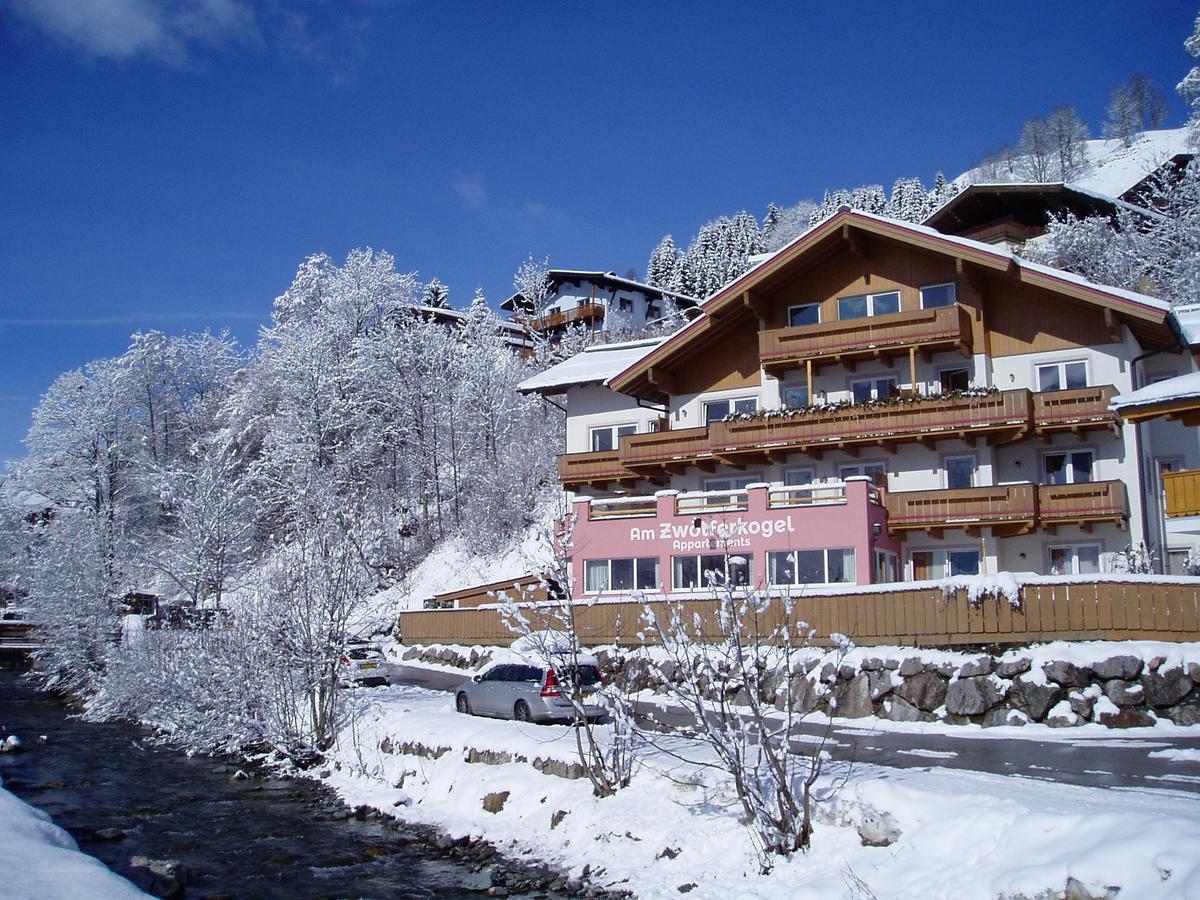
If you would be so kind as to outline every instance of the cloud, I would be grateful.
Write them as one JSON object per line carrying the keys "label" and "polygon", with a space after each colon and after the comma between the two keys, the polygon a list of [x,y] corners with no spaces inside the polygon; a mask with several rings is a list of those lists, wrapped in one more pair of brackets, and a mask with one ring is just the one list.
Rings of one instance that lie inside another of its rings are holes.
{"label": "cloud", "polygon": [[309,17],[303,12],[279,10],[271,26],[281,51],[287,56],[326,69],[335,84],[344,85],[353,81],[368,55],[368,38],[370,19],[346,17],[334,22],[325,22],[314,28]]}
{"label": "cloud", "polygon": [[483,207],[487,201],[487,190],[482,176],[477,173],[459,173],[452,181],[452,188],[464,205],[468,207],[477,209]]}
{"label": "cloud", "polygon": [[253,10],[238,0],[7,0],[9,6],[19,17],[53,37],[90,55],[108,59],[122,60],[143,55],[176,65],[187,62],[189,49],[194,45],[216,45],[232,41],[257,40],[258,31]]}
{"label": "cloud", "polygon": [[515,217],[518,221],[527,222],[539,222],[554,225],[565,225],[568,221],[568,217],[560,210],[547,204],[528,199],[517,211]]}

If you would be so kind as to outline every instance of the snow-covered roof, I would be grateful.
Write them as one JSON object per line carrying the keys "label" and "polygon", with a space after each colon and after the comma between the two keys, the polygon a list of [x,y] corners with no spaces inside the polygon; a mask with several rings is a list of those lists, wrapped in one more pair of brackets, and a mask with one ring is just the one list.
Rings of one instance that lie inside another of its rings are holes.
{"label": "snow-covered roof", "polygon": [[[1070,187],[1110,198],[1120,198],[1168,161],[1180,155],[1191,155],[1194,151],[1189,145],[1190,128],[1183,128],[1146,131],[1136,136],[1128,148],[1119,140],[1091,140],[1086,142],[1090,168],[1087,174],[1070,183]],[[986,175],[981,167],[965,171],[953,180],[960,187],[986,180],[995,181],[995,172]]]}
{"label": "snow-covered roof", "polygon": [[665,338],[655,338],[626,342],[594,345],[554,366],[521,382],[517,388],[522,393],[558,393],[570,387],[602,383],[630,366],[664,342]]}
{"label": "snow-covered roof", "polygon": [[1118,412],[1131,409],[1158,405],[1170,402],[1200,398],[1200,372],[1193,372],[1156,382],[1131,392],[1114,397],[1110,404],[1110,409]]}
{"label": "snow-covered roof", "polygon": [[[670,297],[680,306],[686,307],[699,305],[701,301],[695,298],[673,290],[644,283],[617,275],[613,272],[553,268],[547,271],[547,275],[551,282],[557,286],[565,282],[578,281],[588,281],[611,285],[658,296]],[[501,303],[501,309],[511,310],[516,308],[518,299],[521,295],[519,290]]]}

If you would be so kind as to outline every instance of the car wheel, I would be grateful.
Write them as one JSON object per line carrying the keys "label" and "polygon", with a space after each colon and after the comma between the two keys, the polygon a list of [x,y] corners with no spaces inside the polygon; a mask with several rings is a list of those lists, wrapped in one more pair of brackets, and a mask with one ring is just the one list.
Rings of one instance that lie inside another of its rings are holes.
{"label": "car wheel", "polygon": [[526,722],[532,722],[532,718],[529,706],[524,700],[516,702],[514,709],[514,718],[519,721]]}
{"label": "car wheel", "polygon": [[458,712],[467,715],[471,714],[471,708],[469,699],[465,693],[458,693],[456,699],[456,708]]}

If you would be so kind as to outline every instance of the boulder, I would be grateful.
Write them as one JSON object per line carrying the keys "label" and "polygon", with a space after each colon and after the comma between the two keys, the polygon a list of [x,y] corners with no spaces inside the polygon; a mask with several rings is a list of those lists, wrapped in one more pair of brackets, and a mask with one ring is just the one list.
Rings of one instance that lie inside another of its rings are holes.
{"label": "boulder", "polygon": [[924,669],[924,663],[920,658],[914,657],[908,657],[901,662],[898,670],[900,675],[907,678],[922,672]]}
{"label": "boulder", "polygon": [[492,792],[485,795],[482,801],[482,807],[484,811],[494,814],[499,813],[504,807],[506,802],[510,795],[510,791],[503,791],[499,792]]}
{"label": "boulder", "polygon": [[1192,662],[1188,664],[1187,669],[1189,677],[1195,684],[1200,685],[1200,663]]}
{"label": "boulder", "polygon": [[567,810],[560,809],[553,814],[551,818],[550,826],[552,830],[558,827],[569,813]]}
{"label": "boulder", "polygon": [[21,739],[15,735],[9,735],[0,745],[0,753],[15,753],[20,752],[23,748]]}
{"label": "boulder", "polygon": [[1176,725],[1186,726],[1200,724],[1200,702],[1189,702],[1182,703],[1159,711],[1167,717]]}
{"label": "boulder", "polygon": [[932,718],[931,714],[925,713],[899,696],[894,696],[884,701],[879,716],[893,721],[904,722],[910,722],[925,721]]}
{"label": "boulder", "polygon": [[981,656],[962,665],[958,672],[959,678],[967,678],[991,674],[994,668],[994,660],[989,656]]}
{"label": "boulder", "polygon": [[1044,723],[1054,728],[1067,727],[1073,727],[1081,724],[1082,720],[1070,707],[1069,703],[1064,700],[1056,704],[1046,715]]}
{"label": "boulder", "polygon": [[999,684],[988,677],[971,677],[951,682],[946,695],[946,709],[950,715],[967,716],[978,715],[984,713],[1002,701],[1008,692],[1007,686]]}
{"label": "boulder", "polygon": [[789,680],[787,690],[779,690],[774,703],[775,708],[780,711],[787,710],[789,703],[789,697],[792,711],[799,714],[807,714],[816,709],[822,692],[818,687],[818,682],[802,675],[792,675]]}
{"label": "boulder", "polygon": [[892,816],[885,812],[873,809],[866,809],[863,814],[862,821],[857,826],[857,830],[864,846],[885,847],[894,843],[902,836],[898,824]]}
{"label": "boulder", "polygon": [[1114,900],[1121,894],[1121,888],[1117,886],[1106,886],[1099,888],[1092,888],[1073,877],[1068,877],[1065,888],[1063,900]]}
{"label": "boulder", "polygon": [[1042,721],[1047,713],[1062,695],[1062,689],[1054,683],[1041,684],[1019,677],[1014,680],[1010,695],[1010,704],[1027,714],[1034,721]]}
{"label": "boulder", "polygon": [[1145,727],[1153,726],[1157,721],[1154,715],[1144,710],[1133,708],[1124,708],[1115,712],[1108,710],[1103,710],[1097,714],[1096,721],[1110,728],[1122,728]]}
{"label": "boulder", "polygon": [[1119,707],[1129,707],[1142,705],[1145,698],[1145,693],[1141,684],[1118,679],[1113,679],[1105,682],[1104,687],[1104,693],[1106,697]]}
{"label": "boulder", "polygon": [[1144,688],[1148,704],[1155,707],[1163,707],[1172,706],[1178,703],[1191,692],[1193,685],[1191,680],[1182,668],[1175,668],[1148,673],[1142,676],[1141,683]]}
{"label": "boulder", "polygon": [[927,672],[934,672],[948,679],[956,672],[956,666],[952,663],[946,661],[941,663],[926,663],[923,669]]}
{"label": "boulder", "polygon": [[869,672],[868,677],[869,689],[872,700],[878,700],[892,691],[893,687],[892,673],[889,670],[883,669]]}
{"label": "boulder", "polygon": [[1017,710],[1001,705],[990,710],[983,716],[982,727],[1013,726],[1024,726],[1028,720],[1024,714]]}
{"label": "boulder", "polygon": [[871,700],[869,679],[867,673],[860,673],[850,680],[837,683],[833,690],[833,696],[836,700],[836,710],[831,710],[835,715],[847,718],[859,718],[874,715],[874,708]]}
{"label": "boulder", "polygon": [[848,681],[854,679],[858,673],[857,670],[854,666],[847,664],[843,664],[838,667],[837,674],[838,679],[842,681]]}
{"label": "boulder", "polygon": [[1051,681],[1067,688],[1081,688],[1087,686],[1091,680],[1091,671],[1086,667],[1081,667],[1069,662],[1059,661],[1053,661],[1043,665],[1043,670],[1047,678]]}
{"label": "boulder", "polygon": [[1097,679],[1104,681],[1116,679],[1130,681],[1136,678],[1142,672],[1143,662],[1140,658],[1130,655],[1114,656],[1092,665],[1092,669]]}
{"label": "boulder", "polygon": [[933,711],[942,705],[945,701],[947,693],[947,680],[933,672],[922,672],[906,679],[900,686],[893,689],[893,694],[924,711]]}
{"label": "boulder", "polygon": [[184,896],[189,874],[183,864],[177,860],[167,859],[153,859],[139,855],[130,859],[130,880],[147,892],[161,898],[175,898]]}
{"label": "boulder", "polygon": [[1091,717],[1096,698],[1087,692],[1083,692],[1076,690],[1072,690],[1068,696],[1068,702],[1072,710],[1082,718],[1087,719]]}
{"label": "boulder", "polygon": [[864,671],[871,672],[878,671],[883,668],[884,665],[882,660],[876,657],[868,657],[862,661],[860,668]]}
{"label": "boulder", "polygon": [[1029,671],[1032,664],[1030,659],[1022,657],[1014,659],[1004,660],[997,663],[996,667],[996,671],[999,676],[1003,678],[1009,679]]}
{"label": "boulder", "polygon": [[889,658],[884,661],[883,666],[886,669],[893,671],[897,670],[900,665],[900,660]]}

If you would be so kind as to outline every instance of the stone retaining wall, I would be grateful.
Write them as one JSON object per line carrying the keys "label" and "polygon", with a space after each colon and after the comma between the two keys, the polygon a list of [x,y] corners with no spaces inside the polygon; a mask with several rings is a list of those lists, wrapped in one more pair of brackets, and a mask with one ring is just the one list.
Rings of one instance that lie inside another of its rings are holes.
{"label": "stone retaining wall", "polygon": [[[766,699],[782,709],[789,693],[803,711],[818,710],[846,718],[879,717],[896,721],[977,724],[985,727],[1039,722],[1058,728],[1094,722],[1113,728],[1151,726],[1165,719],[1177,725],[1200,725],[1200,645],[1175,645],[1170,657],[1148,653],[1145,646],[1134,642],[1125,647],[1118,643],[1064,645],[1069,649],[1059,660],[1047,655],[1047,647],[974,654],[931,652],[907,648],[871,648],[851,654],[839,666],[812,656],[786,671],[768,673],[764,687]],[[647,690],[666,694],[660,675],[674,677],[670,664],[659,660],[657,668],[644,657],[606,647],[593,650],[609,676],[631,692]],[[434,646],[409,648],[403,659],[454,666],[469,671],[484,667],[491,658],[490,648]]]}

